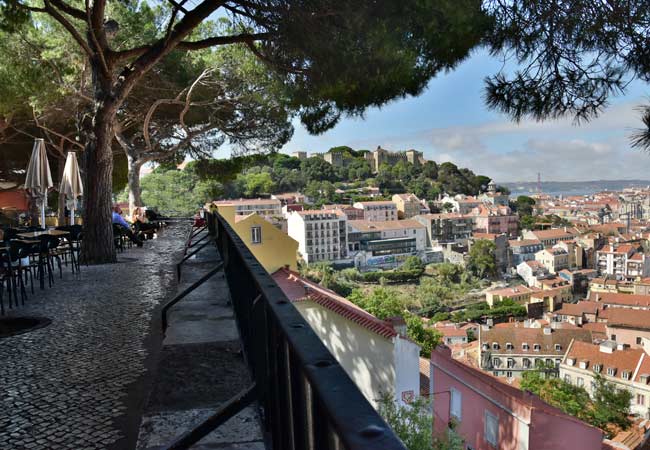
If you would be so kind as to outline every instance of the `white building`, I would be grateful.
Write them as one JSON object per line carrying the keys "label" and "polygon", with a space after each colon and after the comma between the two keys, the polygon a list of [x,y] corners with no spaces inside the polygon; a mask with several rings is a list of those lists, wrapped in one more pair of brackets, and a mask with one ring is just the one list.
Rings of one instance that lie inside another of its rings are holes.
{"label": "white building", "polygon": [[371,404],[376,408],[382,395],[388,393],[393,393],[399,405],[404,405],[418,397],[420,392],[420,347],[406,337],[406,325],[402,318],[393,318],[385,321],[379,319],[340,296],[286,269],[280,269],[272,275],[277,284],[309,324]]}
{"label": "white building", "polygon": [[296,240],[299,244],[298,250],[304,261],[308,263],[323,261],[335,261],[347,258],[347,216],[339,210],[307,210],[305,211],[294,211],[290,213],[287,222],[287,229],[289,236]]}
{"label": "white building", "polygon": [[613,244],[611,245],[606,245],[600,250],[596,251],[596,257],[597,267],[601,275],[609,275],[614,277],[618,280],[633,280],[638,277],[646,277],[650,276],[650,262],[645,254],[638,251],[636,246],[631,244]]}
{"label": "white building", "polygon": [[235,206],[235,215],[247,215],[254,213],[265,216],[282,216],[282,204],[280,200],[276,199],[231,199],[214,201],[213,203],[219,206]]}
{"label": "white building", "polygon": [[425,226],[416,220],[408,219],[395,221],[348,220],[348,254],[354,258],[356,266],[360,268],[374,267],[388,268],[398,266],[409,256],[414,255],[424,258],[427,235]]}
{"label": "white building", "polygon": [[353,207],[362,210],[364,220],[369,221],[394,221],[398,220],[398,212],[397,205],[391,201],[372,201],[368,202],[357,202],[353,204]]}

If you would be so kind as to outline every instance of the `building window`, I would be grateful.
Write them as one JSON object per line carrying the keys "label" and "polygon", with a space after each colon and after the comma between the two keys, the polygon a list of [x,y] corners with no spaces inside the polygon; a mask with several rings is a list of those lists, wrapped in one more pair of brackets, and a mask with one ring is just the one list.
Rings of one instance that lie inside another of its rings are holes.
{"label": "building window", "polygon": [[513,375],[512,371],[507,371],[506,373],[506,377],[508,378],[512,378],[513,376]]}
{"label": "building window", "polygon": [[561,351],[561,345],[559,344],[555,344],[555,350],[557,351]]}
{"label": "building window", "polygon": [[536,350],[538,353],[541,349],[541,348],[540,344],[534,344],[533,348],[535,352]]}
{"label": "building window", "polygon": [[451,388],[450,393],[451,391],[451,396],[450,415],[459,421],[462,419],[462,393],[455,388]]}
{"label": "building window", "polygon": [[253,244],[257,244],[261,243],[262,238],[261,235],[261,227],[257,226],[253,226],[255,227],[251,227],[251,241]]}
{"label": "building window", "polygon": [[531,363],[530,359],[526,358],[524,358],[523,361],[523,367],[526,369],[530,368],[531,364]]}
{"label": "building window", "polygon": [[645,395],[641,394],[637,394],[637,404],[642,406],[645,405]]}
{"label": "building window", "polygon": [[611,335],[611,340],[614,341],[616,341],[616,335],[614,334]]}
{"label": "building window", "polygon": [[494,367],[500,367],[501,363],[501,360],[498,358],[493,358],[492,363]]}
{"label": "building window", "polygon": [[583,387],[584,385],[584,379],[582,377],[578,377],[577,380],[577,386],[579,387]]}
{"label": "building window", "polygon": [[498,441],[498,420],[497,416],[488,411],[485,411],[484,419],[485,421],[485,428],[484,432],[485,440],[491,445],[496,448]]}
{"label": "building window", "polygon": [[636,344],[639,345],[643,345],[642,342],[642,338],[640,337],[636,337]]}
{"label": "building window", "polygon": [[522,349],[526,351],[530,350],[529,349],[529,344],[527,343],[523,343],[522,345]]}
{"label": "building window", "polygon": [[571,383],[571,376],[568,374],[566,374],[564,378],[564,381],[567,383]]}

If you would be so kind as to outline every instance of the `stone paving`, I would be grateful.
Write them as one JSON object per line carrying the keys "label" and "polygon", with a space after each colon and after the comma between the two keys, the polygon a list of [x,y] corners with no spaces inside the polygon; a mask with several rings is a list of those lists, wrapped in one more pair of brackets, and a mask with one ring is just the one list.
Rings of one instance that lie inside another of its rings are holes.
{"label": "stone paving", "polygon": [[144,248],[132,248],[119,255],[120,263],[111,265],[83,267],[80,275],[73,275],[69,268],[64,268],[64,280],[57,278],[52,288],[30,294],[26,306],[10,311],[9,315],[22,316],[27,315],[48,317],[53,322],[48,326],[25,334],[0,339],[0,450],[51,449],[89,450],[94,449],[130,449],[135,447],[140,419],[151,384],[149,373],[160,347],[158,307],[176,291],[173,262],[179,258],[187,228],[181,225],[169,226],[156,240],[146,242]]}

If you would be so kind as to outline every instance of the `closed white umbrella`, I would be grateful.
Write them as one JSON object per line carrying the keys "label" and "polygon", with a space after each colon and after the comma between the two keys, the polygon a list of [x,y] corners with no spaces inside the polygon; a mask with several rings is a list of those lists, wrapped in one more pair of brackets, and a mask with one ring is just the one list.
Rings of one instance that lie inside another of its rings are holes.
{"label": "closed white umbrella", "polygon": [[77,198],[83,195],[83,187],[78,164],[75,152],[68,152],[61,182],[60,189],[60,193],[63,193],[66,197],[66,205],[70,211],[70,224],[74,225],[74,212],[77,207]]}
{"label": "closed white umbrella", "polygon": [[49,164],[47,157],[44,140],[37,137],[35,141],[32,153],[27,170],[25,185],[25,189],[35,198],[41,203],[41,226],[45,229],[45,210],[47,203],[47,192],[53,186]]}

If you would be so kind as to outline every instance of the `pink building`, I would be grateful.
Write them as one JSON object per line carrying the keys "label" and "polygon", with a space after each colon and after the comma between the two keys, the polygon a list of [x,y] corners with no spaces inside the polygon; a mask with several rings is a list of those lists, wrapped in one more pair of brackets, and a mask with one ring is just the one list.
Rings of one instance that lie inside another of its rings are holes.
{"label": "pink building", "polygon": [[633,348],[642,348],[644,339],[650,339],[650,310],[637,310],[625,308],[609,308],[603,311],[602,318],[607,319],[606,332],[609,339],[619,344],[626,344]]}
{"label": "pink building", "polygon": [[473,210],[472,214],[474,217],[474,231],[481,233],[505,234],[511,237],[517,236],[519,219],[518,216],[512,213],[509,207],[504,206],[481,205]]}
{"label": "pink building", "polygon": [[480,450],[553,450],[560,449],[583,450],[601,450],[603,436],[600,430],[562,412],[544,402],[536,396],[519,390],[488,375],[451,358],[451,352],[448,347],[441,345],[431,354],[432,372],[434,433],[439,434],[445,433],[450,420],[456,423],[455,431],[463,437],[467,449]]}

